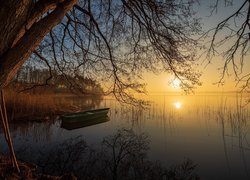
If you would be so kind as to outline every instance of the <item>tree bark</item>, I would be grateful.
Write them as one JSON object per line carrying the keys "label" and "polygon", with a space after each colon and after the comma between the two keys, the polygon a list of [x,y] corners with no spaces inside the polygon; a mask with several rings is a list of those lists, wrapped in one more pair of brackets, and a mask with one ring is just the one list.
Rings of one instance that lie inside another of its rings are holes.
{"label": "tree bark", "polygon": [[[47,34],[51,31],[53,27],[60,23],[68,11],[76,4],[77,0],[54,0],[50,1],[46,0],[41,0],[34,4],[32,0],[24,0],[20,1],[12,0],[4,1],[0,0],[1,5],[4,4],[0,8],[0,22],[7,16],[6,20],[2,21],[4,22],[0,27],[0,37],[3,37],[0,43],[0,89],[3,89],[11,80],[15,75],[24,62],[29,58],[31,54],[36,48]],[[44,16],[44,13],[51,11],[48,15]],[[8,17],[13,16],[15,17]]]}
{"label": "tree bark", "polygon": [[1,36],[0,45],[0,56],[10,48],[16,36],[20,30],[23,25],[25,24],[26,18],[31,10],[32,6],[33,6],[32,1],[33,0],[7,0],[9,1],[4,0],[0,0],[0,28],[0,38]]}

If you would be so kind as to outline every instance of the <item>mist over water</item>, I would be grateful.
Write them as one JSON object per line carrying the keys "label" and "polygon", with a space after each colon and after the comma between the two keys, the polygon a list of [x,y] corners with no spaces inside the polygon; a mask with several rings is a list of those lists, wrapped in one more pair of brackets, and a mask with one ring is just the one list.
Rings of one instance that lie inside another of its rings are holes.
{"label": "mist over water", "polygon": [[[66,130],[62,128],[60,118],[56,119],[52,122],[19,124],[11,124],[10,126],[15,148],[17,152],[18,157],[24,159],[36,162],[36,154],[41,151],[46,154],[61,143],[71,138],[82,136],[88,144],[95,148],[99,147],[104,137],[114,134],[118,129],[123,128],[132,129],[137,133],[144,133],[148,135],[149,141],[149,150],[147,155],[149,159],[153,161],[157,160],[167,167],[175,164],[179,164],[189,158],[195,164],[197,164],[196,173],[203,179],[250,179],[250,113],[247,95],[227,94],[211,94],[183,95],[183,96],[171,94],[172,95],[149,95],[147,98],[150,102],[146,109],[121,104],[114,99],[109,97],[104,98],[103,100],[93,104],[92,108],[105,107],[109,107],[110,111],[108,115],[110,120],[100,124],[72,130]],[[2,132],[1,133],[0,142],[2,148],[7,149]],[[31,158],[30,153],[34,154]]]}

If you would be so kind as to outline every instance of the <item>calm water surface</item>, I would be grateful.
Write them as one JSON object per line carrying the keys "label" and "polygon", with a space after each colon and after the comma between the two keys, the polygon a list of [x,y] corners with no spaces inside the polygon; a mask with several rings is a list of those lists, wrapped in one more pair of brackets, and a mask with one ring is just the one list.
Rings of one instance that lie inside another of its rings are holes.
{"label": "calm water surface", "polygon": [[[250,105],[246,103],[248,96],[244,96],[232,94],[225,94],[221,95],[214,94],[192,95],[187,96],[171,95],[154,95],[147,97],[151,102],[148,109],[142,109],[134,107],[122,105],[111,98],[107,98],[95,104],[96,107],[111,107],[109,114],[110,121],[92,126],[73,130],[68,130],[62,129],[60,119],[54,122],[21,124],[11,125],[11,130],[15,147],[20,157],[32,158],[29,154],[40,151],[45,152],[69,138],[73,138],[82,135],[88,143],[97,147],[105,136],[113,134],[118,128],[132,128],[138,132],[145,132],[149,135],[150,143],[150,148],[148,156],[152,160],[157,160],[167,166],[180,163],[187,159],[191,159],[197,166],[196,171],[202,179],[250,179],[250,109]],[[1,146],[6,150],[3,135],[1,130],[0,140]]]}

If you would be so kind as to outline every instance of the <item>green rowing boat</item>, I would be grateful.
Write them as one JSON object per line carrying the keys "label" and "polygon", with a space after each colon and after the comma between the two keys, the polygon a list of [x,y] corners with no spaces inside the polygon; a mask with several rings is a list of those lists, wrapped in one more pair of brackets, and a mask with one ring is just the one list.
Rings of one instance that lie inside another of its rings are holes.
{"label": "green rowing boat", "polygon": [[62,122],[63,123],[71,123],[82,122],[91,121],[91,120],[107,116],[107,114],[109,110],[109,108],[103,108],[101,109],[89,110],[81,112],[73,113],[66,114],[61,116]]}

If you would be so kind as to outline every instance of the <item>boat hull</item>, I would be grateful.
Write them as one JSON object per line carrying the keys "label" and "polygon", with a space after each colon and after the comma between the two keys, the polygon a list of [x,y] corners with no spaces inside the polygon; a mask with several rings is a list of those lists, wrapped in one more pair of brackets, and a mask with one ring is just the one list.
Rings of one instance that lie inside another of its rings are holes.
{"label": "boat hull", "polygon": [[107,114],[109,110],[109,108],[101,108],[103,109],[90,110],[82,112],[72,113],[64,115],[61,116],[62,122],[63,123],[71,123],[84,122],[89,121],[100,118],[107,116]]}
{"label": "boat hull", "polygon": [[80,121],[72,123],[73,122],[62,121],[61,127],[65,129],[70,130],[86,127],[99,124],[102,123],[108,122],[110,120],[108,116],[103,116],[105,117],[96,118],[89,121]]}

